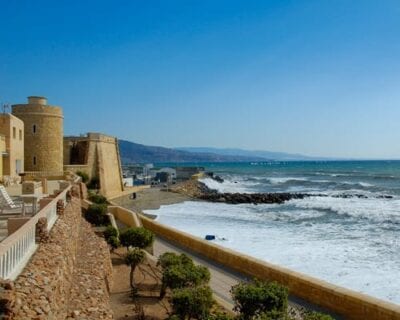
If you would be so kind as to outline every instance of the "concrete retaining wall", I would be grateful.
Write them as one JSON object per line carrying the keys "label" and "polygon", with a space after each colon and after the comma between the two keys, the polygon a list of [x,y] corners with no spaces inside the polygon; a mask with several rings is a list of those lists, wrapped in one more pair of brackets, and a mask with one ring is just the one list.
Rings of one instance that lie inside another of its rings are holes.
{"label": "concrete retaining wall", "polygon": [[364,295],[305,275],[285,268],[262,261],[257,259],[222,247],[156,222],[143,216],[139,216],[144,227],[152,231],[156,234],[191,250],[223,265],[229,268],[249,276],[269,280],[274,280],[288,287],[291,294],[342,315],[347,319],[363,319],[396,320],[400,319],[400,306]]}
{"label": "concrete retaining wall", "polygon": [[132,227],[141,227],[142,225],[140,220],[137,215],[133,212],[129,210],[119,206],[108,206],[108,212],[112,213],[115,218],[116,219],[120,221],[126,225]]}

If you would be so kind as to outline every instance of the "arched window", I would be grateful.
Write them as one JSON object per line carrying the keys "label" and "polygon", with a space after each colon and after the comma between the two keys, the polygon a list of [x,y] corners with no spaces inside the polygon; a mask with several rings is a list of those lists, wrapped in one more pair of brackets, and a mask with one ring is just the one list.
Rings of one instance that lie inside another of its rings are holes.
{"label": "arched window", "polygon": [[37,130],[36,125],[37,124],[34,124],[32,129],[34,134],[35,132],[36,134],[36,128]]}
{"label": "arched window", "polygon": [[36,166],[36,156],[33,156],[33,165]]}

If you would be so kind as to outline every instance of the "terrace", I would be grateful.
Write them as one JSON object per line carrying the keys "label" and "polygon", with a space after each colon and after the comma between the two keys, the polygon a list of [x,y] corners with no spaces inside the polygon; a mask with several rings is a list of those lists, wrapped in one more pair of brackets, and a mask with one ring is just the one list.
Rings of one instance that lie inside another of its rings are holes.
{"label": "terrace", "polygon": [[[15,210],[5,210],[3,202],[3,211],[0,215],[0,278],[7,279],[15,279],[23,269],[37,248],[38,234],[38,222],[41,218],[45,218],[46,223],[45,227],[46,231],[50,231],[58,218],[57,211],[61,203],[65,207],[67,198],[67,194],[71,187],[71,182],[64,180],[49,180],[43,179],[42,182],[38,182],[31,184],[39,189],[34,192],[27,194],[25,189],[26,185],[22,184],[11,186],[5,188],[12,201],[16,204]],[[80,177],[75,177],[74,180],[79,181]]]}

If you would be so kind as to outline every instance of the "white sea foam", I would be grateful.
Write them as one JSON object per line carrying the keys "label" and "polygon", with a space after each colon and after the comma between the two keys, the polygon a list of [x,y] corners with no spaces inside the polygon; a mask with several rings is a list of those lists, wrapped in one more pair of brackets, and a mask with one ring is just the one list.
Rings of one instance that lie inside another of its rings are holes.
{"label": "white sea foam", "polygon": [[348,198],[322,197],[310,197],[301,200],[297,199],[289,201],[288,203],[300,209],[329,210],[340,215],[347,215],[353,217],[370,219],[371,221],[378,222],[390,221],[394,223],[400,223],[400,214],[399,210],[400,206],[400,199],[390,199],[370,198],[366,199],[354,197]]}
{"label": "white sea foam", "polygon": [[209,178],[206,178],[199,180],[204,183],[210,188],[222,193],[251,193],[255,192],[254,186],[255,187],[260,184],[256,182],[255,182],[239,180],[239,181],[235,180],[225,179],[223,183],[218,182],[213,179]]}
{"label": "white sea foam", "polygon": [[292,181],[305,181],[309,180],[307,178],[289,177],[273,177],[266,179],[272,184],[283,184]]}
{"label": "white sea foam", "polygon": [[363,182],[359,182],[358,184],[363,187],[374,187],[374,185],[370,183]]}
{"label": "white sea foam", "polygon": [[199,202],[188,202],[162,207],[158,210],[150,210],[146,212],[158,215],[158,221],[201,237],[212,233],[228,241],[216,240],[219,244],[273,263],[279,264],[293,269],[357,291],[361,291],[376,297],[400,303],[400,265],[399,216],[400,203],[398,199],[389,200],[377,199],[360,199],[356,198],[346,199],[327,197],[314,197],[301,200],[294,200],[282,205],[234,205]]}

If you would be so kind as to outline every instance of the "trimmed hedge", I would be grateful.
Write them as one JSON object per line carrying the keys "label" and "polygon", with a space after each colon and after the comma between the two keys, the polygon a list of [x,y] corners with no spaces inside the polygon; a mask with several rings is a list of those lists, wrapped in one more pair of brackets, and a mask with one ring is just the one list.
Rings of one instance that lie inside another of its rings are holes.
{"label": "trimmed hedge", "polygon": [[93,193],[89,195],[89,200],[94,203],[99,204],[108,204],[107,198],[99,194],[97,194]]}
{"label": "trimmed hedge", "polygon": [[131,247],[136,247],[144,249],[152,244],[154,240],[154,234],[150,231],[142,227],[137,227],[139,228],[130,228],[125,230],[121,232],[120,236],[120,240],[122,245],[128,248]]}
{"label": "trimmed hedge", "polygon": [[103,204],[93,204],[88,207],[88,208],[85,213],[85,217],[88,222],[97,226],[101,226],[106,225],[109,223],[109,219],[107,215],[107,205]]}
{"label": "trimmed hedge", "polygon": [[191,318],[200,319],[207,319],[210,313],[211,308],[213,305],[212,290],[207,286],[202,286],[200,287],[190,287],[179,289],[174,290],[172,296],[172,302],[173,312],[181,319],[193,319]]}
{"label": "trimmed hedge", "polygon": [[241,318],[245,320],[251,319],[255,316],[261,316],[261,318],[272,319],[280,319],[285,314],[286,314],[288,302],[288,289],[276,282],[270,282],[255,280],[250,283],[240,283],[232,287],[231,292],[234,303],[234,310],[240,313]]}

